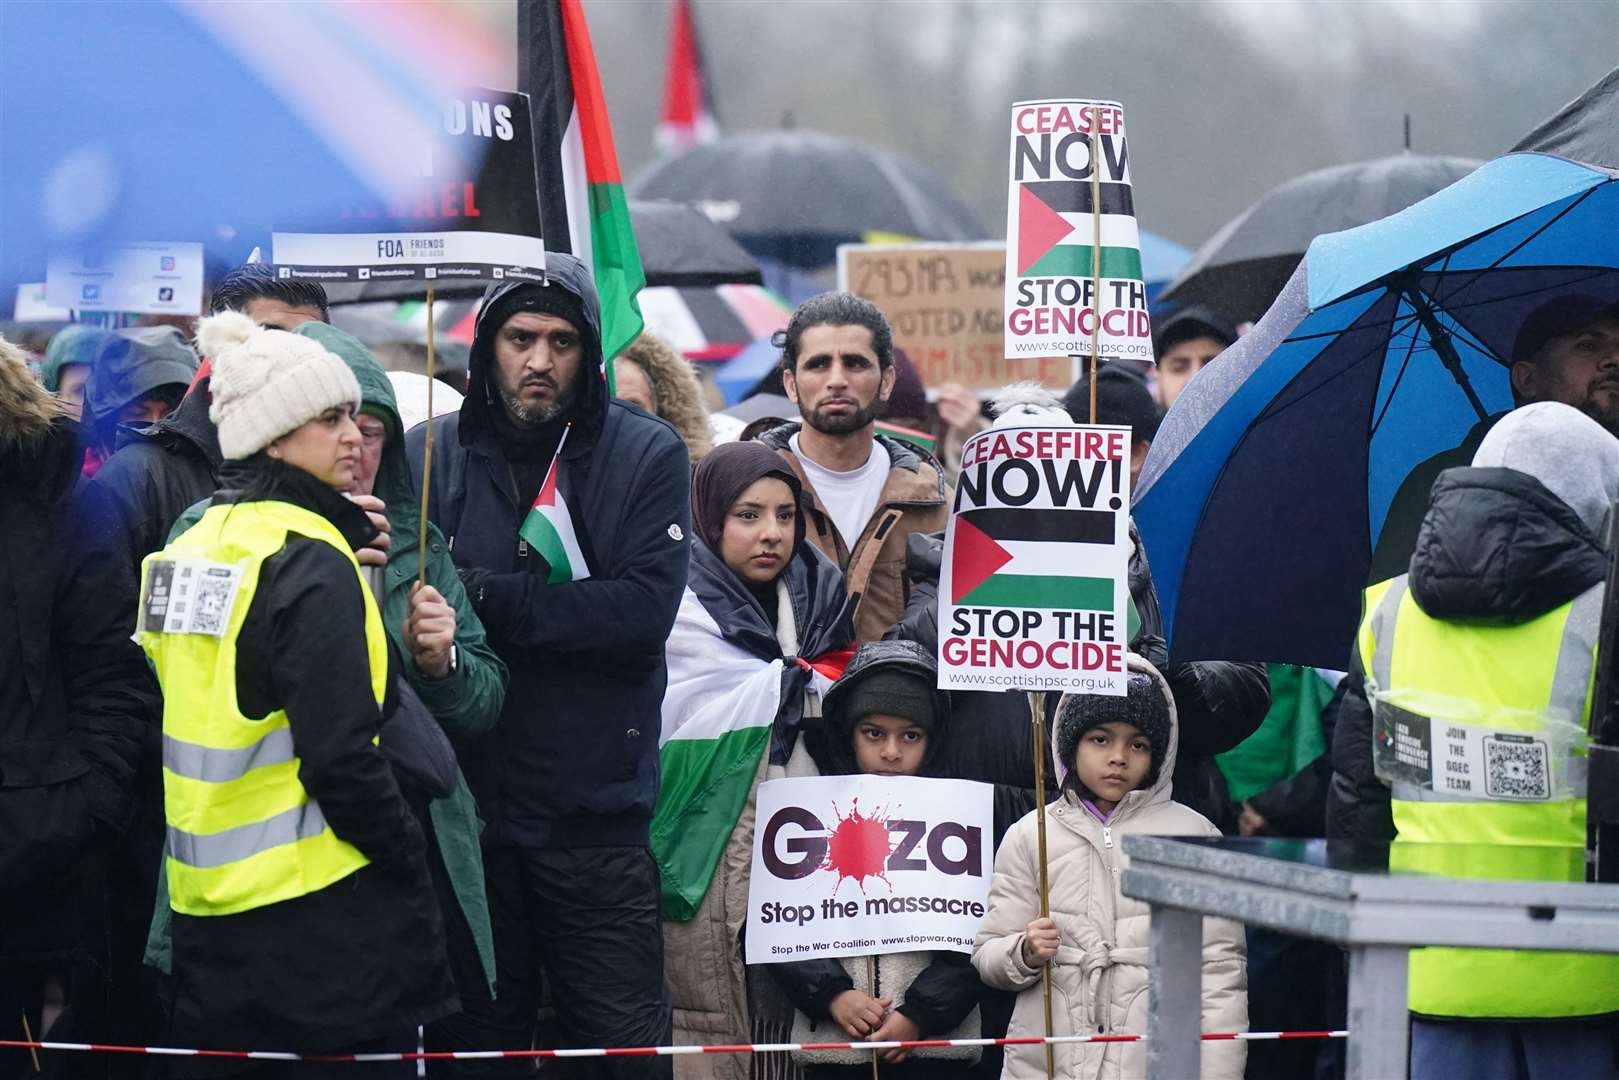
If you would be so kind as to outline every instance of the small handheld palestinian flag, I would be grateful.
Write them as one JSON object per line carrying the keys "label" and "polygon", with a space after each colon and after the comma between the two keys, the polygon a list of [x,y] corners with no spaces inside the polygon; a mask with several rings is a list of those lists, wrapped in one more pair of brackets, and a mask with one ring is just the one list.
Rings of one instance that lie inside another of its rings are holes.
{"label": "small handheld palestinian flag", "polygon": [[549,565],[548,584],[588,579],[591,574],[577,537],[570,510],[558,487],[558,476],[564,448],[572,426],[570,422],[565,429],[539,492],[519,531],[521,537],[536,549]]}

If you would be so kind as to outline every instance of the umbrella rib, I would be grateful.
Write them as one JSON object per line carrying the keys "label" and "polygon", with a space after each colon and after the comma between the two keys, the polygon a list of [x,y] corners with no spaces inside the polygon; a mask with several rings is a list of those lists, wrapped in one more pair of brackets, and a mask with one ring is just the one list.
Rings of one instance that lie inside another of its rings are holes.
{"label": "umbrella rib", "polygon": [[[1328,386],[1370,358],[1379,350],[1387,348],[1387,337],[1380,337],[1360,356],[1345,364],[1341,369],[1318,384],[1279,407],[1273,408],[1276,399],[1287,390],[1286,385],[1273,398],[1271,404],[1256,417],[1250,429],[1264,419],[1277,415]],[[1415,317],[1408,317],[1402,320],[1397,318],[1389,320],[1390,328],[1396,322],[1414,323]],[[1383,323],[1379,320],[1360,329],[1373,330]],[[1302,369],[1288,385],[1292,385],[1303,373]],[[1339,331],[1337,336],[1342,337],[1347,331]]]}
{"label": "umbrella rib", "polygon": [[1417,334],[1413,331],[1410,336],[1406,352],[1395,380],[1382,407],[1371,426],[1368,434],[1369,438],[1375,436],[1387,414],[1414,354],[1417,338]]}
{"label": "umbrella rib", "polygon": [[[1479,274],[1499,268],[1501,264],[1535,240],[1594,193],[1605,185],[1600,183],[1584,191],[1567,206],[1517,244],[1488,265],[1479,269]],[[1443,255],[1443,261],[1448,266],[1450,259],[1464,247],[1479,237],[1475,236],[1459,242],[1446,249]],[[1458,295],[1471,287],[1471,282],[1461,287]],[[1489,231],[1493,232],[1510,222],[1504,222]],[[1521,215],[1511,220],[1516,221],[1527,215]]]}
{"label": "umbrella rib", "polygon": [[[1505,301],[1525,299],[1540,294],[1561,292],[1573,286],[1618,273],[1619,269],[1602,267],[1590,267],[1591,273],[1584,277],[1552,286],[1545,286],[1477,301],[1457,304],[1448,298],[1441,299],[1422,289],[1424,295],[1432,298],[1436,306],[1446,314],[1455,325],[1455,330],[1465,331],[1468,342],[1503,366],[1510,366],[1509,361],[1484,342],[1483,337],[1472,330],[1461,316],[1461,312],[1486,308]],[[1486,270],[1454,271],[1454,273],[1482,276]],[[1473,280],[1458,287],[1456,295],[1460,295],[1473,285]],[[1427,272],[1433,274],[1445,274],[1451,271],[1438,270]]]}

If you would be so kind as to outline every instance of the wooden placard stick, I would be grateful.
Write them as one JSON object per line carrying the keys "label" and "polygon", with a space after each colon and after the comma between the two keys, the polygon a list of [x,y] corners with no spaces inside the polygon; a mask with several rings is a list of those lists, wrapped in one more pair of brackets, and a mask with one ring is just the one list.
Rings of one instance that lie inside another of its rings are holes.
{"label": "wooden placard stick", "polygon": [[429,509],[429,500],[434,440],[433,419],[433,386],[435,379],[435,351],[434,322],[435,288],[429,285],[426,295],[427,325],[426,337],[427,351],[426,365],[427,389],[426,403],[427,417],[423,459],[423,468],[419,511],[418,560],[418,585],[425,585]]}

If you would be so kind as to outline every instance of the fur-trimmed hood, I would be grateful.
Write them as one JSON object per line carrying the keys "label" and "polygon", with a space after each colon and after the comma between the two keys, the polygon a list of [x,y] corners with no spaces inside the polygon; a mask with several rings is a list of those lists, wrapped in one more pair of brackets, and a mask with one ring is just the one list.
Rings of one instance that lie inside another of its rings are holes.
{"label": "fur-trimmed hood", "polygon": [[661,339],[650,333],[643,333],[623,351],[618,359],[633,361],[645,372],[653,391],[657,415],[674,426],[688,449],[691,461],[695,463],[710,451],[713,445],[712,430],[700,383],[688,360]]}

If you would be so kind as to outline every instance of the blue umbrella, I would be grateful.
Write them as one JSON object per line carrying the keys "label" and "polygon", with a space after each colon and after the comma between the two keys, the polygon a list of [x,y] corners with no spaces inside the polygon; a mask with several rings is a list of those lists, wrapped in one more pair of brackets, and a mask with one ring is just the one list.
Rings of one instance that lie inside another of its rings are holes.
{"label": "blue umbrella", "polygon": [[1619,297],[1619,173],[1540,154],[1512,154],[1497,160],[1402,212],[1368,225],[1319,237],[1264,319],[1188,384],[1165,419],[1140,476],[1134,510],[1151,561],[1173,657],[1247,659],[1341,668],[1347,663],[1374,549],[1396,490],[1415,465],[1460,443],[1483,421],[1513,407],[1506,362],[1526,314],[1560,294],[1581,293],[1609,302]]}
{"label": "blue umbrella", "polygon": [[368,21],[390,17],[382,7],[359,12],[329,4],[87,2],[6,4],[0,38],[0,68],[7,82],[3,127],[10,151],[0,179],[0,285],[42,278],[49,252],[135,240],[202,241],[221,259],[238,263],[273,230],[377,232],[360,218],[407,188],[419,173],[424,142],[445,95],[436,78],[395,53]]}

